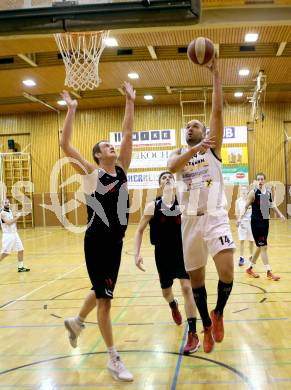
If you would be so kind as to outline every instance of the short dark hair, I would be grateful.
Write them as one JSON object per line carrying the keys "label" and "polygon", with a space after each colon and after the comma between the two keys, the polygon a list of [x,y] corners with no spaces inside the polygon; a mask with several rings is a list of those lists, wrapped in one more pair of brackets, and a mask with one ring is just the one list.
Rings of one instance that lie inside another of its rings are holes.
{"label": "short dark hair", "polygon": [[266,177],[265,173],[261,172],[258,172],[256,175],[256,180],[258,176],[263,176],[265,180],[266,178]]}
{"label": "short dark hair", "polygon": [[174,176],[172,172],[168,171],[163,171],[159,176],[158,181],[160,186],[161,179],[164,174],[170,174],[174,179]]}
{"label": "short dark hair", "polygon": [[108,142],[104,140],[102,140],[100,141],[93,146],[92,153],[93,158],[95,162],[99,165],[99,160],[95,155],[96,153],[100,153],[101,152],[100,145],[103,142]]}

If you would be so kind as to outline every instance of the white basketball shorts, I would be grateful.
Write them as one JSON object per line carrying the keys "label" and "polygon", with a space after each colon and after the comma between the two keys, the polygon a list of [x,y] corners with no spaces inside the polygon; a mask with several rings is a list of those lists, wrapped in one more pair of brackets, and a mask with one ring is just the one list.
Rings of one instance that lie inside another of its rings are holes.
{"label": "white basketball shorts", "polygon": [[249,220],[242,220],[238,227],[238,236],[240,241],[248,240],[249,241],[254,241],[254,240],[251,228],[251,221]]}
{"label": "white basketball shorts", "polygon": [[230,249],[235,249],[235,245],[232,236],[227,211],[223,210],[213,214],[207,214],[200,216],[182,216],[182,233],[183,247],[185,267],[186,271],[192,271],[201,268],[207,264],[208,253],[213,257],[223,250]]}
{"label": "white basketball shorts", "polygon": [[22,242],[17,232],[15,233],[3,233],[2,240],[2,248],[1,253],[5,253],[9,254],[13,251],[14,251],[18,252],[24,250]]}

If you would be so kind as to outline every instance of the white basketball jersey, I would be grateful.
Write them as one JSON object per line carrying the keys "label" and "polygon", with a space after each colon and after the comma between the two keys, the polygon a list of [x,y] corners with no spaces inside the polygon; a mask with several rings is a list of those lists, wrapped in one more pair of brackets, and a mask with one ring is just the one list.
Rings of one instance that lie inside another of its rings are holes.
{"label": "white basketball jersey", "polygon": [[[243,198],[241,197],[236,200],[236,206],[235,204],[236,210],[236,214],[240,215],[239,216],[243,214],[245,211],[246,200]],[[250,222],[251,218],[252,210],[251,205],[247,210],[247,211],[242,219],[243,220],[249,220]]]}
{"label": "white basketball jersey", "polygon": [[[226,209],[227,205],[227,202],[224,190],[224,186],[222,173],[221,162],[215,156],[211,150],[207,150],[204,154],[199,153],[193,156],[181,171],[176,173],[177,187],[177,198],[183,212],[183,215],[196,215],[200,213],[213,212]],[[182,149],[180,153],[184,153],[189,149]]]}
{"label": "white basketball jersey", "polygon": [[[10,225],[6,224],[1,218],[1,226],[3,233],[15,233],[17,232],[17,228],[16,223],[14,223]],[[12,211],[8,211],[2,210],[1,214],[4,214],[6,220],[11,220],[14,218],[13,215]]]}

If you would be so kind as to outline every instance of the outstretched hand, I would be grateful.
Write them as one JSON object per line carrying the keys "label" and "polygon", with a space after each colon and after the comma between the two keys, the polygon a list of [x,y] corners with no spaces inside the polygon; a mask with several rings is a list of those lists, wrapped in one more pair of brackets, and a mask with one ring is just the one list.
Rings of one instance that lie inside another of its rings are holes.
{"label": "outstretched hand", "polygon": [[68,107],[69,108],[76,109],[78,105],[78,104],[77,100],[71,98],[71,97],[68,91],[64,90],[63,91],[60,95],[62,98],[66,103]]}
{"label": "outstretched hand", "polygon": [[195,145],[195,148],[199,147],[198,148],[200,153],[202,153],[207,152],[205,151],[211,148],[214,148],[216,145],[215,141],[215,137],[214,136],[209,138],[208,137],[204,138],[199,144]]}
{"label": "outstretched hand", "polygon": [[136,92],[133,88],[131,84],[127,82],[124,82],[123,85],[123,90],[125,93],[126,97],[128,100],[135,101],[136,96]]}

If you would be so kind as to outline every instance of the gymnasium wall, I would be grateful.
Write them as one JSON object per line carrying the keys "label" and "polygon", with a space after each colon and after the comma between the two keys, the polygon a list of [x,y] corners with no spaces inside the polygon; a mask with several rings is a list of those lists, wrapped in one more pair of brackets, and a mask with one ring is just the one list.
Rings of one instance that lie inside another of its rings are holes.
{"label": "gymnasium wall", "polygon": [[[57,117],[55,113],[42,114],[44,113],[0,116],[0,136],[1,152],[8,152],[7,140],[12,137],[20,146],[22,151],[30,151],[32,156],[32,176],[34,184],[35,221],[36,225],[44,225],[44,219],[47,225],[59,224],[52,212],[43,209],[39,205],[45,198],[45,203],[49,204],[50,180],[50,174],[59,157],[58,144],[58,132]],[[255,126],[255,131],[248,131],[249,166],[251,181],[255,171],[264,171],[267,175],[268,180],[273,180],[285,182],[285,168],[283,143],[284,139],[283,132],[283,121],[291,120],[291,105],[286,103],[265,104],[265,120],[263,127],[261,122]],[[95,109],[77,112],[73,139],[73,143],[87,159],[91,160],[91,147],[99,140],[108,138],[108,132],[121,130],[123,115],[124,111],[123,106],[99,110]],[[158,106],[136,107],[135,118],[135,131],[174,128],[177,132],[177,146],[180,141],[178,136],[182,121],[180,106],[166,105]],[[226,125],[244,125],[249,121],[250,109],[250,103],[238,105],[226,105],[224,115]],[[81,206],[76,212],[71,212],[69,218],[72,222],[85,223],[85,206]],[[78,190],[79,184],[66,185],[66,200],[74,199],[74,191]],[[63,175],[65,180],[74,173],[69,166],[65,166]],[[140,191],[136,196],[137,201],[144,204],[146,195]],[[131,216],[131,221],[137,221],[141,215],[138,211]],[[237,192],[235,188],[232,198],[235,200]],[[61,115],[61,123],[63,123],[65,111]],[[233,203],[229,214],[233,217]],[[210,105],[207,110],[209,115]]]}

